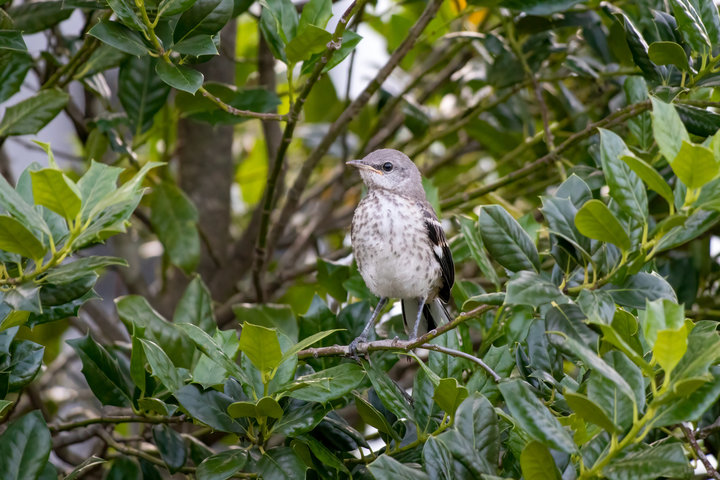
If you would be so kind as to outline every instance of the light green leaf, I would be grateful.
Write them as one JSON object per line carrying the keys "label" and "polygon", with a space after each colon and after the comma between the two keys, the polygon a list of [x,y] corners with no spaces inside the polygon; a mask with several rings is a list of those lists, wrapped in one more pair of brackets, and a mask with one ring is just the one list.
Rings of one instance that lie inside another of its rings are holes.
{"label": "light green leaf", "polygon": [[44,206],[57,213],[67,220],[72,220],[76,218],[81,209],[82,204],[81,193],[76,184],[65,175],[62,171],[52,168],[46,168],[30,172],[32,180],[33,196],[36,204]]}
{"label": "light green leaf", "polygon": [[283,356],[277,336],[277,330],[264,327],[244,322],[240,339],[240,350],[246,354],[254,366],[269,380],[271,372],[280,365]]}
{"label": "light green leaf", "polygon": [[332,35],[324,29],[312,25],[308,25],[297,34],[286,46],[286,53],[288,61],[292,64],[309,59],[312,54],[323,52],[327,49],[328,42],[332,39]]}
{"label": "light green leaf", "polygon": [[150,365],[152,373],[172,392],[181,388],[184,384],[183,379],[169,357],[156,343],[144,339],[140,339],[147,360]]}
{"label": "light green leaf", "polygon": [[678,155],[684,141],[688,142],[690,141],[688,133],[683,123],[673,105],[664,102],[654,97],[651,97],[653,108],[652,112],[654,137],[661,153],[669,163]]}
{"label": "light green leaf", "polygon": [[720,170],[720,163],[716,160],[712,151],[708,148],[690,143],[687,141],[683,140],[680,149],[677,154],[669,163],[674,172],[681,181],[689,188],[694,189],[699,188],[709,182],[717,175]]}
{"label": "light green leaf", "polygon": [[630,250],[631,245],[630,238],[619,221],[605,204],[597,199],[593,199],[585,203],[578,211],[575,218],[575,225],[580,233],[590,238],[614,244],[624,251]]}
{"label": "light green leaf", "polygon": [[520,464],[523,477],[527,480],[561,480],[561,475],[549,450],[545,445],[536,441],[531,441],[523,448],[520,459]]}
{"label": "light green leaf", "polygon": [[683,326],[673,330],[669,329],[658,331],[655,343],[653,346],[653,356],[668,377],[686,353],[688,345],[687,341],[689,332],[686,324],[681,325]]}
{"label": "light green leaf", "polygon": [[325,28],[329,20],[332,16],[332,4],[331,0],[311,0],[303,6],[301,15],[299,21],[298,30],[301,31],[309,25],[315,26],[321,28]]}
{"label": "light green leaf", "polygon": [[658,65],[673,65],[685,73],[691,70],[688,62],[687,56],[683,48],[677,43],[669,41],[660,41],[650,44],[648,52],[650,58],[652,62]]}
{"label": "light green leaf", "polygon": [[42,90],[31,97],[7,108],[0,124],[0,136],[21,135],[37,133],[40,130],[56,116],[66,105],[69,99],[69,95],[59,90],[51,89]]}
{"label": "light green leaf", "polygon": [[43,258],[45,254],[45,248],[40,241],[15,218],[3,215],[0,215],[0,249],[9,252],[16,253],[24,257],[39,260]]}
{"label": "light green leaf", "polygon": [[673,205],[674,199],[672,190],[665,180],[662,177],[654,168],[643,160],[633,155],[622,155],[621,158],[630,168],[634,172],[647,184],[648,188],[656,192],[660,195],[671,205]]}

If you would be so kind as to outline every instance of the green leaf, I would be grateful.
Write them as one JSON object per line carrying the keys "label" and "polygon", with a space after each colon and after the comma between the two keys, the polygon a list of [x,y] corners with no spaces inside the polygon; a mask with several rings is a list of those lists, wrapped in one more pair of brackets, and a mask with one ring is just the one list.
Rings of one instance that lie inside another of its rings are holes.
{"label": "green leaf", "polygon": [[653,355],[657,362],[668,377],[687,351],[687,347],[688,327],[684,323],[679,329],[670,330],[672,329],[657,331],[657,338],[653,347]]}
{"label": "green leaf", "polygon": [[345,329],[333,329],[335,330],[330,330],[319,332],[308,337],[302,340],[286,351],[281,358],[280,363],[281,364],[290,358],[294,356],[299,352],[307,348],[313,344],[334,333],[339,331],[343,331]]}
{"label": "green leaf", "polygon": [[680,443],[666,443],[634,452],[620,459],[616,459],[602,470],[603,476],[618,480],[652,480],[663,477],[676,478],[685,478],[692,473],[689,463],[686,458],[684,451]]}
{"label": "green leaf", "polygon": [[202,391],[195,385],[186,385],[173,394],[183,408],[193,417],[211,427],[222,432],[230,432],[238,434],[242,434],[243,428],[228,415],[227,410],[228,406],[232,403],[232,399],[225,394],[212,389]]}
{"label": "green leaf", "polygon": [[277,335],[277,330],[255,325],[244,321],[240,338],[240,350],[246,354],[252,363],[263,375],[265,384],[271,378],[270,373],[279,366],[283,357]]}
{"label": "green leaf", "polygon": [[4,176],[0,175],[0,206],[31,230],[39,233],[40,232],[50,235],[50,230],[43,217],[20,196],[15,189],[10,186]]}
{"label": "green leaf", "polygon": [[661,101],[654,97],[651,97],[653,108],[652,112],[654,137],[661,153],[668,162],[672,162],[676,157],[680,151],[684,141],[689,142],[689,136],[683,123],[673,105]]}
{"label": "green leaf", "polygon": [[51,439],[50,432],[40,411],[35,410],[11,422],[6,430],[0,437],[0,472],[3,472],[3,478],[15,480],[36,480],[47,464],[51,448]]}
{"label": "green leaf", "polygon": [[[359,44],[363,37],[351,30],[347,30],[343,33],[342,44],[339,50],[336,51],[323,69],[323,73],[326,73],[342,62],[355,48]],[[305,73],[305,64],[303,66],[303,73]],[[311,62],[304,62],[309,63]]]}
{"label": "green leaf", "polygon": [[74,9],[70,8],[65,8],[65,2],[59,1],[41,1],[17,4],[6,10],[14,23],[14,29],[26,34],[37,33],[54,26],[69,18]]}
{"label": "green leaf", "polygon": [[543,444],[535,441],[531,441],[523,448],[520,460],[520,464],[523,477],[527,480],[560,480],[561,476],[559,471],[551,454],[547,447]]}
{"label": "green leaf", "polygon": [[598,129],[600,133],[600,142],[601,162],[604,176],[610,189],[610,195],[618,204],[624,212],[634,218],[644,222],[648,214],[648,206],[646,192],[641,179],[619,158],[627,152],[627,146],[618,135],[608,130]]}
{"label": "green leaf", "polygon": [[103,20],[95,25],[88,31],[88,34],[97,38],[103,42],[123,52],[136,56],[146,56],[149,52],[149,48],[145,43],[142,36],[136,32],[126,27],[121,23],[107,20]]}
{"label": "green leaf", "polygon": [[400,462],[392,457],[383,454],[377,457],[373,462],[368,465],[368,468],[376,480],[429,480],[428,474],[420,470],[414,469]]}
{"label": "green leaf", "polygon": [[[224,383],[233,371],[226,368],[223,363],[219,363],[203,353],[200,358],[193,368],[192,373],[193,381],[202,385],[206,388]],[[239,351],[239,343],[235,329],[223,331],[216,329],[212,339],[229,360],[236,358]]]}
{"label": "green leaf", "polygon": [[118,95],[120,102],[123,107],[134,130],[134,134],[138,135],[148,130],[153,124],[153,119],[156,113],[160,111],[166,102],[170,91],[169,86],[154,72],[159,61],[151,56],[142,56],[140,57],[131,57],[120,66],[118,77]]}
{"label": "green leaf", "polygon": [[718,8],[714,2],[705,2],[702,0],[689,0],[690,5],[694,7],[707,31],[711,44],[716,46],[720,41],[720,16],[718,13]]}
{"label": "green leaf", "polygon": [[455,478],[453,470],[453,458],[451,453],[443,441],[439,440],[437,436],[430,436],[425,443],[423,447],[423,460],[426,471],[431,479],[452,480]]}
{"label": "green leaf", "polygon": [[583,289],[575,300],[575,301],[587,318],[589,323],[604,324],[611,324],[616,310],[616,306],[611,296],[606,292],[595,290],[587,290]]}
{"label": "green leaf", "polygon": [[397,417],[411,420],[414,418],[413,411],[406,398],[395,383],[388,377],[386,372],[381,369],[375,364],[367,362],[362,362],[365,370],[374,388],[376,393],[384,406]]}
{"label": "green leaf", "polygon": [[[637,140],[643,150],[649,150],[653,144],[652,119],[649,112],[644,112],[639,115],[630,119],[627,121],[628,127]],[[648,88],[644,78],[640,76],[628,76],[625,81],[624,88],[628,104],[638,103],[643,101],[648,100]]]}
{"label": "green leaf", "polygon": [[711,52],[712,46],[708,33],[699,15],[691,3],[687,0],[669,0],[670,4],[678,24],[678,29],[687,43],[693,51],[702,54],[706,54]]}
{"label": "green leaf", "polygon": [[183,378],[173,364],[171,359],[167,355],[158,345],[151,341],[143,339],[140,339],[146,358],[151,368],[152,373],[171,391],[175,391],[181,388],[184,384]]}
{"label": "green leaf", "polygon": [[383,414],[376,409],[372,404],[360,396],[356,392],[355,397],[355,406],[360,417],[366,424],[375,428],[382,433],[397,440],[398,436]]}
{"label": "green leaf", "polygon": [[128,384],[120,369],[117,360],[113,357],[100,345],[95,342],[89,334],[84,337],[68,340],[67,343],[76,351],[82,362],[83,367],[82,371],[93,393],[103,405],[110,405],[122,407],[129,407],[131,403],[131,395]]}
{"label": "green leaf", "polygon": [[330,405],[324,406],[318,403],[311,402],[307,402],[303,405],[299,406],[295,406],[284,413],[283,417],[274,423],[270,432],[290,437],[294,437],[313,430],[325,417],[332,408]]}
{"label": "green leaf", "polygon": [[283,44],[286,45],[296,36],[298,24],[298,15],[295,7],[290,0],[263,0],[261,3],[270,13],[275,22],[275,27],[281,38]]}
{"label": "green leaf", "polygon": [[230,21],[233,11],[233,0],[196,0],[190,8],[183,12],[178,21],[173,34],[173,39],[176,44],[181,42],[187,38],[202,34],[214,35]]}
{"label": "green leaf", "polygon": [[621,158],[630,168],[636,174],[647,184],[648,188],[656,192],[660,195],[671,205],[673,204],[674,200],[672,189],[657,171],[651,166],[643,160],[633,155],[622,155]]}
{"label": "green leaf", "polygon": [[332,35],[324,29],[312,25],[308,25],[298,33],[286,46],[286,53],[288,61],[292,64],[309,59],[311,55],[325,51],[328,43],[332,40]]}
{"label": "green leaf", "polygon": [[439,384],[436,388],[433,397],[435,401],[445,413],[452,417],[454,417],[456,410],[459,406],[468,396],[468,390],[463,386],[459,385],[455,378],[445,378],[440,380]]}
{"label": "green leaf", "polygon": [[196,274],[191,281],[179,301],[174,312],[173,320],[174,324],[189,323],[197,326],[210,335],[215,330],[216,326],[211,295],[207,287],[200,276]]}
{"label": "green leaf", "polygon": [[213,36],[201,34],[196,36],[186,38],[173,46],[173,50],[179,53],[193,56],[210,55],[217,55],[218,51],[212,37]]}
{"label": "green leaf", "polygon": [[162,0],[158,7],[158,16],[170,16],[178,14],[183,12],[190,8],[195,2],[194,0]]}
{"label": "green leaf", "polygon": [[154,425],[152,429],[153,438],[163,460],[168,467],[169,473],[174,473],[184,466],[187,458],[187,449],[182,436],[166,424]]}
{"label": "green leaf", "polygon": [[181,65],[176,65],[165,62],[157,62],[155,70],[160,79],[167,84],[179,90],[194,94],[203,84],[204,77],[202,73],[194,69]]}
{"label": "green leaf", "polygon": [[104,256],[91,256],[87,257],[78,258],[71,262],[62,264],[49,270],[47,274],[42,279],[44,283],[66,283],[78,278],[78,277],[93,271],[110,266],[127,266],[128,264],[124,258]]}
{"label": "green leaf", "polygon": [[318,440],[308,435],[304,435],[298,440],[309,447],[313,455],[326,467],[331,468],[337,472],[343,472],[349,476],[350,472],[344,464],[336,455],[336,453],[331,450]]}
{"label": "green leaf", "polygon": [[183,269],[186,273],[190,273],[197,267],[200,257],[200,241],[197,229],[198,214],[196,208],[187,196],[173,182],[165,181],[155,187],[149,198],[151,209],[151,215],[150,220],[154,230],[165,249],[166,254],[172,263]]}
{"label": "green leaf", "polygon": [[0,215],[0,249],[9,252],[16,253],[24,257],[39,260],[43,258],[45,254],[45,248],[39,240],[16,219],[5,215]]}
{"label": "green leaf", "polygon": [[18,391],[33,380],[41,368],[45,348],[38,344],[28,340],[16,340],[11,344],[10,351],[10,363],[5,367],[5,371],[9,373],[8,381],[8,389],[11,391]]}
{"label": "green leaf", "polygon": [[594,199],[585,203],[578,211],[575,218],[575,225],[580,233],[590,238],[601,241],[611,243],[619,247],[623,251],[628,251],[631,247],[631,242],[627,233],[620,222],[605,204],[599,200]]}
{"label": "green leaf", "polygon": [[527,305],[534,307],[553,302],[562,303],[566,303],[567,299],[562,293],[556,285],[534,272],[526,271],[521,271],[512,276],[506,286],[506,294],[504,303],[507,305]]}
{"label": "green leaf", "polygon": [[87,214],[95,205],[99,201],[115,191],[118,177],[123,170],[117,167],[112,167],[91,159],[90,167],[78,181],[77,186],[81,194],[82,204],[83,219],[87,219]]}
{"label": "green leaf", "polygon": [[720,114],[716,113],[705,108],[696,107],[691,105],[677,104],[675,107],[678,114],[689,133],[704,137],[713,136],[720,128]]}
{"label": "green leaf", "polygon": [[720,369],[717,367],[712,367],[712,380],[707,382],[702,386],[690,394],[661,405],[659,410],[654,419],[653,425],[658,428],[663,426],[672,425],[687,421],[696,421],[700,419],[705,412],[715,404],[720,396]]}
{"label": "green leaf", "polygon": [[274,57],[286,63],[288,63],[285,51],[285,43],[280,34],[280,26],[269,8],[262,8],[259,25],[261,31]]}
{"label": "green leaf", "polygon": [[568,432],[564,429],[558,421],[535,395],[528,384],[521,380],[516,379],[500,383],[499,388],[505,400],[507,408],[515,421],[529,436],[537,441],[554,449],[569,453],[575,452],[577,448]]}
{"label": "green leaf", "polygon": [[675,330],[683,326],[685,321],[685,314],[683,306],[677,304],[674,300],[662,299],[647,300],[644,309],[639,312],[639,320],[643,330],[644,336],[650,347],[654,346],[659,332],[663,330]]}
{"label": "green leaf", "polygon": [[716,161],[713,152],[708,148],[683,141],[680,149],[675,158],[669,162],[672,169],[677,176],[688,188],[695,189],[701,187],[710,181],[717,175],[720,170],[720,162]]}
{"label": "green leaf", "polygon": [[108,5],[113,11],[120,21],[127,26],[135,30],[142,32],[146,29],[137,12],[135,12],[133,0],[107,0]]}
{"label": "green leaf", "polygon": [[530,237],[507,211],[498,205],[482,206],[478,221],[478,227],[485,246],[493,258],[510,271],[515,272],[522,270],[529,270],[540,271],[540,266],[538,252]]}
{"label": "green leaf", "polygon": [[105,479],[106,480],[124,480],[132,478],[142,478],[143,476],[137,463],[129,457],[119,456],[112,460],[112,464]]}
{"label": "green leaf", "polygon": [[203,460],[198,467],[196,472],[197,480],[226,480],[242,469],[247,462],[248,456],[244,450],[236,449],[231,449],[208,457]]}
{"label": "green leaf", "polygon": [[59,90],[51,89],[42,90],[31,97],[19,102],[16,104],[7,108],[0,124],[0,136],[35,134],[60,113],[65,107],[69,99],[69,95]]}
{"label": "green leaf", "polygon": [[116,307],[120,318],[129,330],[132,325],[136,325],[144,329],[143,338],[154,342],[170,357],[175,365],[182,368],[190,368],[195,353],[190,339],[152,308],[145,298],[138,296],[131,295],[116,299]]}
{"label": "green leaf", "polygon": [[237,401],[239,402],[234,402],[227,407],[228,414],[234,418],[250,417],[253,418],[259,417],[255,403],[247,401]]}
{"label": "green leaf", "polygon": [[329,20],[332,16],[332,4],[331,0],[311,0],[303,6],[298,26],[298,30],[301,31],[308,26],[312,25],[321,28],[325,28]]}
{"label": "green leaf", "polygon": [[26,46],[20,31],[10,30],[0,30],[0,50],[6,50],[20,52],[27,52],[27,46]]}
{"label": "green leaf", "polygon": [[615,425],[602,408],[585,395],[568,391],[563,394],[569,406],[579,417],[589,422],[599,426],[608,432],[613,433],[620,433],[620,429]]}
{"label": "green leaf", "polygon": [[283,409],[275,399],[271,397],[267,396],[261,398],[256,405],[256,409],[259,416],[269,417],[277,419],[283,417]]}
{"label": "green leaf", "polygon": [[603,287],[603,290],[611,294],[616,303],[620,305],[635,308],[644,308],[646,300],[653,300],[664,298],[674,301],[678,301],[676,295],[672,287],[665,279],[656,273],[652,273],[640,272],[640,273],[626,277],[622,283],[618,285],[613,284]]}
{"label": "green leaf", "polygon": [[677,43],[669,41],[659,41],[650,44],[648,52],[650,58],[652,62],[658,65],[673,65],[684,72],[689,72],[690,68],[686,54],[683,48]]}
{"label": "green leaf", "polygon": [[183,323],[176,326],[183,331],[188,338],[193,342],[200,351],[220,366],[224,367],[227,371],[240,380],[245,383],[251,383],[250,381],[240,368],[225,352],[217,342],[200,328],[192,324],[187,324]]}
{"label": "green leaf", "polygon": [[[275,94],[264,89],[248,89],[238,90],[228,85],[216,83],[206,82],[205,87],[210,93],[229,105],[242,110],[248,110],[262,113],[274,110],[281,101]],[[175,101],[175,105],[183,116],[215,125],[220,124],[235,124],[247,121],[249,117],[241,117],[224,111],[203,95],[191,95],[185,92],[178,92]]]}
{"label": "green leaf", "polygon": [[289,386],[287,395],[291,397],[303,400],[325,404],[331,400],[343,397],[359,386],[365,375],[364,371],[361,367],[354,363],[345,363],[325,369],[319,372],[301,376],[297,378],[295,382]]}
{"label": "green leaf", "polygon": [[480,269],[484,276],[491,280],[499,290],[500,284],[500,280],[488,256],[478,231],[478,226],[471,218],[464,216],[460,216],[459,219],[461,233],[467,244],[471,255]]}
{"label": "green leaf", "polygon": [[5,52],[0,52],[0,102],[4,102],[18,92],[30,68],[33,64],[32,58],[29,54],[7,51]]}
{"label": "green leaf", "polygon": [[502,0],[501,3],[503,7],[522,11],[527,14],[544,16],[570,9],[574,5],[581,2],[583,0]]}
{"label": "green leaf", "polygon": [[286,447],[277,447],[266,451],[256,464],[259,477],[265,480],[305,480],[306,476],[306,472],[308,468],[297,455],[292,448]]}
{"label": "green leaf", "polygon": [[76,184],[71,180],[61,171],[54,168],[45,168],[40,170],[31,171],[33,195],[36,204],[44,206],[60,215],[67,220],[74,220],[80,211],[82,205],[81,194]]}

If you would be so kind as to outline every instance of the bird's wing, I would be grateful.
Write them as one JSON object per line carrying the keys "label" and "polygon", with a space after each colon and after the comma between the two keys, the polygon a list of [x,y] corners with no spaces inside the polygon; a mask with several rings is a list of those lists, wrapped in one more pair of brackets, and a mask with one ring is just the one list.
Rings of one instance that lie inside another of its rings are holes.
{"label": "bird's wing", "polygon": [[454,281],[454,266],[451,253],[442,226],[437,217],[431,205],[427,202],[423,202],[421,206],[423,211],[429,240],[433,249],[434,255],[441,267],[442,277],[443,282],[439,291],[439,295],[442,300],[447,303],[450,299],[450,291]]}

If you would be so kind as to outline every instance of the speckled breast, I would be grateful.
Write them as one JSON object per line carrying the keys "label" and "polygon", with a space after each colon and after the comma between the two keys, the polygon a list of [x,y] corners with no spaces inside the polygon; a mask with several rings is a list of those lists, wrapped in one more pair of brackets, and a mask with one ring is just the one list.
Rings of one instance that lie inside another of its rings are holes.
{"label": "speckled breast", "polygon": [[440,267],[433,254],[426,228],[422,210],[416,201],[402,196],[383,191],[371,191],[359,204],[354,214],[351,233],[354,253],[361,274],[368,288],[375,294],[382,297],[399,298],[415,298],[423,296],[434,297],[441,278]]}

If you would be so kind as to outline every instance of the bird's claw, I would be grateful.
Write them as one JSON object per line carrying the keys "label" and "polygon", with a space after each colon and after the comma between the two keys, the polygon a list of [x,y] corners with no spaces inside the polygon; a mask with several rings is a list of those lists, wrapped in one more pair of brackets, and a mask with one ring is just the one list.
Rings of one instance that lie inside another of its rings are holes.
{"label": "bird's claw", "polygon": [[359,362],[358,349],[359,343],[364,343],[368,340],[362,336],[358,336],[360,337],[357,337],[350,343],[349,348],[350,353],[353,359]]}

